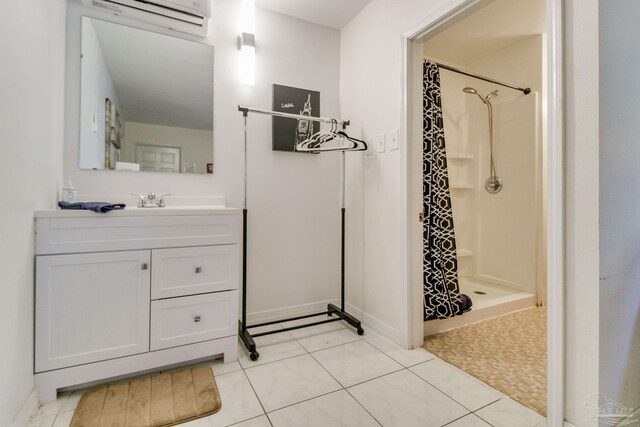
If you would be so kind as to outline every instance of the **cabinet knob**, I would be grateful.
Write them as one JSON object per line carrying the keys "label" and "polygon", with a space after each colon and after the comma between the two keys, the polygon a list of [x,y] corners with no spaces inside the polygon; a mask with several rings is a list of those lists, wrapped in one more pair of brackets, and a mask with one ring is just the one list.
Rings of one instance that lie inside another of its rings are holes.
{"label": "cabinet knob", "polygon": [[140,268],[142,269],[140,270],[148,270],[149,266],[148,263],[142,263]]}
{"label": "cabinet knob", "polygon": [[195,273],[201,273],[202,270],[201,267],[196,267],[195,269]]}
{"label": "cabinet knob", "polygon": [[197,315],[199,316],[195,316],[194,318],[194,322],[197,323],[201,321],[201,316]]}

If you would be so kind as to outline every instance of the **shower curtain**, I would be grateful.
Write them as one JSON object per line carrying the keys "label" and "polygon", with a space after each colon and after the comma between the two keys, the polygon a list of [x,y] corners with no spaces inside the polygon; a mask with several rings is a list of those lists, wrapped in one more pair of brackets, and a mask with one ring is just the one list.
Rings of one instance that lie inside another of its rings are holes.
{"label": "shower curtain", "polygon": [[456,245],[448,176],[441,98],[440,78],[438,66],[430,61],[425,61],[423,68],[423,205],[424,212],[423,247],[424,320],[428,320],[448,318],[460,314],[462,308],[459,293]]}

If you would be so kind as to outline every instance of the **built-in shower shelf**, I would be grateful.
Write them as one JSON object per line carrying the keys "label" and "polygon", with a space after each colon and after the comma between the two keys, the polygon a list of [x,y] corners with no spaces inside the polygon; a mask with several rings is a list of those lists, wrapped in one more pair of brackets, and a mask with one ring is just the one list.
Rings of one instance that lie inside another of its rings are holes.
{"label": "built-in shower shelf", "polygon": [[472,184],[464,183],[452,183],[454,184],[450,184],[450,189],[459,190],[466,190],[473,189],[473,185]]}
{"label": "built-in shower shelf", "polygon": [[447,157],[448,159],[461,160],[471,160],[474,158],[473,154],[457,153],[450,153],[452,154],[448,154]]}
{"label": "built-in shower shelf", "polygon": [[457,249],[457,256],[458,258],[465,257],[469,257],[473,255],[473,253],[471,250],[463,249]]}

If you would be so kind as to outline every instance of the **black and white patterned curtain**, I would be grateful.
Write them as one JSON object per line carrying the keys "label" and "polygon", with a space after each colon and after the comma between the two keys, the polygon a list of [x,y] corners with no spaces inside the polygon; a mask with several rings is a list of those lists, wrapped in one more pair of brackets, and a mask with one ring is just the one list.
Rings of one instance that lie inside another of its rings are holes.
{"label": "black and white patterned curtain", "polygon": [[425,215],[423,233],[423,257],[424,319],[428,320],[448,318],[460,314],[462,310],[459,292],[456,245],[448,176],[441,98],[440,78],[438,66],[430,61],[424,61],[423,92],[423,205]]}

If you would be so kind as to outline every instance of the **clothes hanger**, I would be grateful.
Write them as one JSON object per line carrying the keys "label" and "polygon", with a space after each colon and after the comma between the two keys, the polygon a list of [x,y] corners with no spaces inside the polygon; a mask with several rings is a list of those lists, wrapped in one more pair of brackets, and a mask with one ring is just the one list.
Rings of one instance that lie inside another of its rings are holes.
{"label": "clothes hanger", "polygon": [[[331,118],[331,128],[328,130],[322,130],[313,135],[308,139],[296,145],[296,151],[309,152],[332,151],[339,151],[347,149],[352,149],[354,145],[353,142],[346,139],[341,135],[336,132],[338,127],[337,120]],[[328,146],[328,144],[332,142],[336,142],[341,145],[334,145]],[[345,142],[350,145],[345,146]]]}
{"label": "clothes hanger", "polygon": [[[336,119],[331,119],[331,127],[329,131],[321,131],[313,135],[307,140],[304,141],[296,146],[296,151],[311,152],[334,151],[361,151],[366,150],[368,146],[364,141],[351,137],[342,130],[338,131],[338,123]],[[329,143],[338,141],[340,145],[328,145]]]}
{"label": "clothes hanger", "polygon": [[324,141],[332,139],[334,136],[331,132],[326,130],[321,129],[315,133],[305,140],[300,143],[296,144],[296,151],[310,152],[315,150],[312,149]]}
{"label": "clothes hanger", "polygon": [[346,138],[351,141],[355,144],[355,149],[349,151],[364,151],[368,149],[368,146],[366,142],[362,140],[351,137],[343,130],[338,131],[338,134]]}

